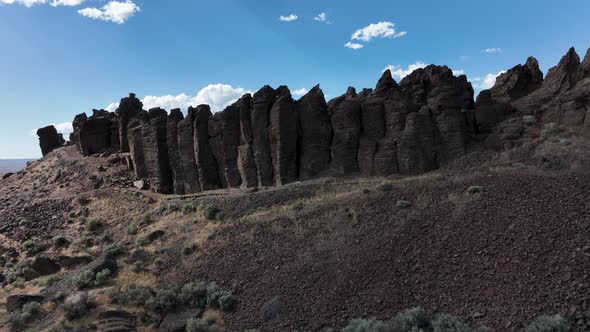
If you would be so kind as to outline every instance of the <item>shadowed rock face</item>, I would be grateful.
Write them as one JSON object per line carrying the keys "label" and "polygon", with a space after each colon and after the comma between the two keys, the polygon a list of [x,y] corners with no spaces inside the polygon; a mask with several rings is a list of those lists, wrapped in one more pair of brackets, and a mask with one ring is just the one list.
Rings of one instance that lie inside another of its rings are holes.
{"label": "shadowed rock face", "polygon": [[170,165],[173,177],[173,192],[176,194],[184,194],[184,176],[181,165],[178,141],[178,131],[177,129],[178,123],[184,119],[184,117],[180,109],[172,109],[168,117],[167,130],[167,140],[168,152],[170,159]]}
{"label": "shadowed rock face", "polygon": [[199,177],[201,188],[203,191],[216,189],[220,188],[220,184],[217,171],[217,163],[209,144],[209,120],[212,116],[209,105],[200,105],[195,109],[188,108],[190,113],[194,114],[194,126],[194,151]]}
{"label": "shadowed rock face", "polygon": [[[557,66],[551,69],[544,80],[536,59],[530,56],[524,65],[518,65],[498,77],[494,87],[481,92],[474,105],[472,87],[464,75],[456,77],[448,67],[432,65],[409,74],[398,84],[392,77],[390,71],[385,71],[374,89],[365,89],[357,94],[354,88],[327,103],[320,88],[316,86],[298,101],[294,101],[288,88],[284,86],[274,89],[266,85],[252,96],[248,93],[221,112],[212,114],[208,105],[189,108],[186,120],[180,110],[172,110],[169,115],[163,109],[141,110],[142,104],[133,94],[121,100],[117,114],[98,109],[89,117],[82,113],[74,118],[72,140],[85,156],[109,150],[125,152],[128,145],[136,177],[147,181],[155,191],[166,193],[192,193],[212,189],[280,185],[325,175],[343,175],[388,176],[392,174],[419,174],[436,169],[463,155],[470,145],[478,145],[497,150],[511,148],[538,136],[540,126],[551,121],[567,127],[590,126],[590,49],[581,62],[574,49],[570,49]],[[63,140],[53,127],[38,130],[43,154],[63,144]]]}
{"label": "shadowed rock face", "polygon": [[128,131],[129,122],[141,112],[143,108],[142,102],[131,92],[128,97],[121,99],[119,106],[116,112],[119,117],[118,129],[119,139],[121,147],[121,152],[129,152],[130,147],[129,146],[127,130]]}
{"label": "shadowed rock face", "polygon": [[330,154],[332,139],[332,127],[327,105],[322,91],[317,84],[313,89],[295,103],[295,108],[299,122],[300,138],[299,145],[299,178],[303,180],[315,177],[329,169],[330,163]]}
{"label": "shadowed rock face", "polygon": [[178,146],[182,176],[184,191],[185,194],[197,193],[201,191],[201,188],[196,163],[195,156],[193,127],[194,115],[194,110],[191,110],[186,118],[178,122],[177,127]]}
{"label": "shadowed rock face", "polygon": [[62,136],[58,135],[56,128],[52,125],[37,130],[37,134],[39,138],[40,145],[43,157],[55,149],[61,147],[65,142]]}

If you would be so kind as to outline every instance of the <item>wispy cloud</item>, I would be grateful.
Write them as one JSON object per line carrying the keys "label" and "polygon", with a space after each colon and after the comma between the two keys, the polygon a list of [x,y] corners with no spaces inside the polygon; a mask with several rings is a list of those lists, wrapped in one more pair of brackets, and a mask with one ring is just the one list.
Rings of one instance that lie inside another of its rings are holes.
{"label": "wispy cloud", "polygon": [[86,1],[84,0],[55,0],[51,2],[51,6],[55,7],[62,6],[69,6],[71,7],[80,5]]}
{"label": "wispy cloud", "polygon": [[313,18],[315,21],[322,22],[329,24],[328,17],[326,13],[324,11]]}
{"label": "wispy cloud", "polygon": [[280,21],[289,22],[294,21],[298,19],[298,16],[294,14],[291,14],[287,16],[280,16],[279,19]]}
{"label": "wispy cloud", "polygon": [[353,49],[355,50],[360,49],[364,47],[364,45],[357,43],[351,42],[347,42],[344,46],[348,48]]}
{"label": "wispy cloud", "polygon": [[0,0],[0,3],[7,4],[15,4],[22,5],[27,7],[31,7],[35,5],[44,4],[45,4],[49,1],[47,0]]}
{"label": "wispy cloud", "polygon": [[503,49],[501,48],[485,48],[487,49],[483,49],[482,52],[490,54],[494,54],[503,53]]}
{"label": "wispy cloud", "polygon": [[111,1],[101,8],[95,8],[91,7],[78,10],[78,13],[83,16],[94,19],[113,22],[119,24],[123,24],[131,17],[136,13],[141,11],[139,6],[137,6],[132,0],[128,0],[123,2],[119,1]]}
{"label": "wispy cloud", "polygon": [[293,95],[298,96],[302,96],[308,93],[308,90],[306,88],[302,88],[297,90],[296,90],[292,92]]}

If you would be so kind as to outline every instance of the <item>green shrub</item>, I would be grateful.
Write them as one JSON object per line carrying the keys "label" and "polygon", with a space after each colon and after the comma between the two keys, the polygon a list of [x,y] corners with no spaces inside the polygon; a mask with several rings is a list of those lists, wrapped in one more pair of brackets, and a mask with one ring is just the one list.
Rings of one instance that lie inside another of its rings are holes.
{"label": "green shrub", "polygon": [[156,214],[160,216],[164,216],[177,212],[181,211],[181,207],[179,205],[175,204],[168,204],[160,206],[156,211]]}
{"label": "green shrub", "polygon": [[182,207],[181,209],[183,214],[189,214],[193,213],[197,211],[197,207],[192,202],[190,203],[185,203]]}
{"label": "green shrub", "polygon": [[563,317],[559,315],[551,316],[544,315],[537,318],[528,324],[524,331],[527,332],[569,332],[573,331],[572,325],[568,320]]}
{"label": "green shrub", "polygon": [[213,319],[204,320],[204,319],[197,318],[195,319],[189,319],[186,324],[186,332],[222,332],[222,329],[215,325],[216,321]]}
{"label": "green shrub", "polygon": [[85,206],[89,204],[91,200],[90,199],[90,198],[84,195],[78,197],[78,202],[81,206]]}
{"label": "green shrub", "polygon": [[434,318],[432,322],[432,326],[435,332],[444,332],[448,331],[459,332],[472,332],[471,328],[461,320],[446,314],[439,314]]}
{"label": "green shrub", "polygon": [[46,249],[44,245],[35,240],[27,240],[21,244],[21,249],[27,251],[28,256],[29,255],[35,255],[45,250]]}
{"label": "green shrub", "polygon": [[424,310],[418,307],[410,309],[398,314],[391,320],[391,324],[395,331],[431,330],[431,323],[430,319]]}
{"label": "green shrub", "polygon": [[72,280],[73,284],[79,289],[84,289],[93,287],[95,284],[95,274],[92,270],[87,270],[82,272],[75,276]]}
{"label": "green shrub", "polygon": [[218,301],[219,307],[223,312],[232,312],[236,309],[238,305],[238,301],[236,297],[229,291],[225,291],[225,293],[220,296],[219,297]]}
{"label": "green shrub", "polygon": [[107,283],[112,273],[109,269],[103,269],[103,270],[95,274],[95,286],[101,286]]}
{"label": "green shrub", "polygon": [[66,297],[66,296],[62,291],[58,292],[53,296],[52,301],[56,303],[60,303],[64,301]]}
{"label": "green shrub", "polygon": [[70,241],[66,238],[63,236],[56,236],[52,239],[53,247],[57,249],[62,248],[68,247],[70,245]]}
{"label": "green shrub", "polygon": [[141,236],[136,239],[135,244],[138,246],[144,246],[150,243],[149,239],[145,236]]}
{"label": "green shrub", "polygon": [[220,210],[217,206],[213,205],[209,204],[211,205],[206,205],[203,210],[203,214],[207,220],[215,220],[217,215],[220,211]]}
{"label": "green shrub", "polygon": [[110,243],[112,244],[108,244],[103,247],[103,252],[105,255],[114,256],[118,256],[122,255],[126,252],[126,248],[122,245],[118,243]]}
{"label": "green shrub", "polygon": [[468,193],[471,194],[481,193],[483,190],[484,189],[480,186],[470,186],[467,190]]}
{"label": "green shrub", "polygon": [[132,264],[130,270],[135,273],[139,273],[144,271],[144,265],[142,261],[137,261]]}
{"label": "green shrub", "polygon": [[405,209],[411,207],[411,202],[404,200],[398,200],[396,204],[397,207],[400,208]]}
{"label": "green shrub", "polygon": [[127,231],[128,229],[128,234],[134,235],[138,233],[138,226],[134,223],[133,223],[129,225]]}
{"label": "green shrub", "polygon": [[55,275],[51,275],[43,279],[40,283],[41,286],[46,287],[51,285],[59,281],[59,277]]}
{"label": "green shrub", "polygon": [[155,297],[150,298],[146,303],[146,307],[150,310],[161,313],[165,313],[173,311],[177,306],[179,302],[178,297],[178,290],[175,288],[168,288],[160,291],[158,293]]}
{"label": "green shrub", "polygon": [[388,332],[392,331],[390,327],[385,322],[373,319],[357,319],[350,321],[348,325],[341,331],[343,332]]}
{"label": "green shrub", "polygon": [[188,283],[182,286],[178,295],[178,299],[185,305],[197,308],[205,308],[207,301],[207,283],[200,281]]}
{"label": "green shrub", "polygon": [[549,123],[546,123],[541,132],[541,137],[543,140],[547,140],[556,141],[559,139],[559,135],[561,134],[562,130],[557,123],[553,122]]}
{"label": "green shrub", "polygon": [[92,237],[82,236],[78,242],[77,242],[80,247],[87,248],[94,246],[94,239],[90,238]]}
{"label": "green shrub", "polygon": [[125,288],[112,290],[107,293],[107,295],[110,299],[112,303],[116,304],[127,305],[134,305],[140,307],[145,306],[148,301],[153,298],[154,294],[153,290],[149,287],[142,286],[138,286],[134,284],[130,284]]}
{"label": "green shrub", "polygon": [[90,232],[95,232],[102,228],[104,224],[103,220],[95,218],[94,219],[90,219],[86,221],[85,226],[86,230]]}
{"label": "green shrub", "polygon": [[37,302],[29,302],[24,305],[21,309],[13,313],[9,317],[9,321],[15,329],[20,330],[24,330],[28,323],[30,323],[40,312],[41,305]]}

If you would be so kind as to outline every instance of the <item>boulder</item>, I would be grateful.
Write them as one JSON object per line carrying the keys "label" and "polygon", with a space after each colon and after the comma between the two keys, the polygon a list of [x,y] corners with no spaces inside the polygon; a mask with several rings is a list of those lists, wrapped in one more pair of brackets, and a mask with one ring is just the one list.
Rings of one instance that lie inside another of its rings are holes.
{"label": "boulder", "polygon": [[65,142],[62,137],[58,135],[56,128],[52,125],[45,127],[37,130],[37,135],[39,138],[39,142],[43,157],[49,153],[55,149],[63,146]]}
{"label": "boulder", "polygon": [[333,136],[331,148],[331,169],[335,174],[342,175],[357,173],[359,169],[357,157],[358,153],[361,129],[361,115],[360,106],[355,89],[350,87],[345,95],[334,99],[328,104],[328,109],[331,116],[331,122],[333,130]]}
{"label": "boulder", "polygon": [[8,172],[10,173],[6,173],[2,175],[2,180],[5,180],[9,178],[15,174],[13,173]]}
{"label": "boulder", "polygon": [[80,136],[80,130],[82,123],[84,123],[88,118],[85,112],[80,114],[76,115],[72,123],[73,131],[70,137],[70,142],[75,145],[79,148]]}
{"label": "boulder", "polygon": [[225,159],[224,152],[223,133],[222,112],[218,112],[209,119],[208,126],[209,139],[208,139],[211,152],[214,157],[216,164],[217,173],[217,177],[220,185],[223,189],[227,187],[227,183],[225,175]]}
{"label": "boulder", "polygon": [[85,156],[102,153],[113,146],[114,121],[109,117],[99,112],[86,120],[81,122],[78,129],[79,133],[78,142],[77,142],[79,151]]}
{"label": "boulder", "polygon": [[61,270],[61,265],[57,263],[51,259],[47,257],[36,257],[33,262],[30,268],[35,271],[40,275],[43,276],[49,275],[57,273]]}
{"label": "boulder", "polygon": [[178,134],[177,129],[178,123],[184,119],[184,117],[180,109],[172,109],[168,117],[167,130],[167,144],[170,161],[170,166],[172,171],[173,187],[173,192],[176,194],[184,194],[184,176],[181,164],[179,147],[178,142]]}
{"label": "boulder", "polygon": [[78,267],[76,266],[84,265],[88,264],[92,262],[92,257],[87,255],[84,255],[80,256],[76,256],[72,257],[66,256],[62,256],[59,258],[59,262],[61,266],[68,269]]}
{"label": "boulder", "polygon": [[148,189],[148,186],[145,180],[141,179],[133,182],[134,187],[140,190],[144,190]]}
{"label": "boulder", "polygon": [[129,152],[130,150],[129,139],[128,141],[129,136],[128,132],[129,124],[133,118],[137,116],[141,112],[143,108],[142,102],[138,99],[134,93],[130,93],[128,97],[122,98],[116,111],[118,115],[118,132],[120,143],[120,150],[123,152]]}
{"label": "boulder", "polygon": [[221,118],[222,120],[223,154],[224,176],[228,187],[235,188],[239,188],[242,182],[242,181],[238,167],[238,148],[240,145],[240,110],[238,102],[227,107],[222,113]]}
{"label": "boulder", "polygon": [[251,125],[251,108],[252,98],[250,94],[246,94],[239,99],[236,103],[236,106],[239,110],[240,132],[240,144],[238,148],[238,155],[237,166],[243,185],[248,188],[255,188],[258,184],[258,174],[253,152],[253,137]]}
{"label": "boulder", "polygon": [[200,192],[201,190],[195,157],[194,139],[193,132],[193,118],[194,114],[190,113],[188,117],[177,123],[177,130],[178,146],[181,170],[183,175],[183,189],[185,194],[190,194]]}
{"label": "boulder", "polygon": [[315,177],[329,169],[330,165],[330,157],[332,138],[332,127],[330,117],[324,95],[318,84],[296,102],[295,108],[299,122],[300,137],[299,156],[298,160],[299,166],[299,179],[304,180]]}
{"label": "boulder", "polygon": [[274,176],[269,137],[270,117],[270,111],[276,99],[276,91],[267,85],[254,94],[252,100],[251,113],[252,145],[252,150],[257,172],[258,184],[264,186],[270,186],[274,185]]}
{"label": "boulder", "polygon": [[28,295],[20,294],[18,295],[11,295],[6,298],[6,311],[10,313],[15,312],[21,309],[25,304],[33,302],[42,303],[46,297],[39,295]]}
{"label": "boulder", "polygon": [[271,157],[273,164],[273,171],[275,178],[275,182],[278,186],[297,181],[297,151],[298,131],[297,122],[298,124],[297,114],[294,107],[294,103],[289,90],[286,86],[282,86],[277,89],[277,98],[270,112],[270,126],[269,139],[271,151]]}
{"label": "boulder", "polygon": [[199,177],[199,180],[202,190],[212,190],[220,188],[220,184],[217,169],[217,164],[211,149],[209,142],[209,119],[211,118],[212,114],[208,105],[200,105],[195,109],[189,108],[189,112],[194,112],[194,151]]}

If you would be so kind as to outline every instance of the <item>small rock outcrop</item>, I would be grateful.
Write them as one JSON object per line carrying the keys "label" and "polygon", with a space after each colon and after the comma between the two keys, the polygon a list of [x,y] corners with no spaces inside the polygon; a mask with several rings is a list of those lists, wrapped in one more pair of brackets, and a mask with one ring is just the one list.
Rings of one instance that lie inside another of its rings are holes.
{"label": "small rock outcrop", "polygon": [[43,157],[49,153],[57,148],[63,146],[65,142],[62,136],[59,135],[56,128],[52,125],[45,127],[37,130],[37,135],[39,138],[39,142]]}

